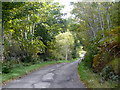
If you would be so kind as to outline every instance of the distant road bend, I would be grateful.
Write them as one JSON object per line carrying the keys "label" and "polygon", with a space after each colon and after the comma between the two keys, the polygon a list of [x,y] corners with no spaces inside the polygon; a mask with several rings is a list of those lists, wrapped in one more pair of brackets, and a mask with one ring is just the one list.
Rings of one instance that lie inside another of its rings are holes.
{"label": "distant road bend", "polygon": [[77,66],[80,61],[81,60],[76,60],[78,61],[75,61],[71,63],[63,63],[49,66],[45,67],[33,72],[30,74],[25,76],[25,77],[15,80],[14,80],[7,84],[2,87],[5,88],[85,88],[85,87],[79,79],[77,72]]}

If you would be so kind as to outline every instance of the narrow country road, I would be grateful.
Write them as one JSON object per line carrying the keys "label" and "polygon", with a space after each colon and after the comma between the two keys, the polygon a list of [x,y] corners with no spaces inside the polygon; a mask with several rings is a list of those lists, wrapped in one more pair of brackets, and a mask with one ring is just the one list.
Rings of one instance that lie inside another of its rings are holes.
{"label": "narrow country road", "polygon": [[17,80],[15,80],[3,86],[3,88],[85,88],[85,87],[79,79],[77,72],[77,66],[79,62],[79,60],[76,61],[71,63],[64,63],[53,65],[39,69],[40,70],[35,71],[28,75],[24,77]]}

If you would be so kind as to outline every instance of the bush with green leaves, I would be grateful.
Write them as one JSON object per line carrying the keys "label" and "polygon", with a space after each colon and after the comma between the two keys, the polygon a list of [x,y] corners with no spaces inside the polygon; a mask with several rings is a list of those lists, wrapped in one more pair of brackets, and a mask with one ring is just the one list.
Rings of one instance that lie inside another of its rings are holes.
{"label": "bush with green leaves", "polygon": [[118,75],[114,73],[113,69],[109,66],[106,66],[100,73],[101,77],[102,75],[102,79],[103,81],[110,80],[115,81],[119,81],[119,76]]}
{"label": "bush with green leaves", "polygon": [[11,72],[11,70],[12,66],[10,61],[4,61],[2,64],[2,73],[6,73],[4,74]]}

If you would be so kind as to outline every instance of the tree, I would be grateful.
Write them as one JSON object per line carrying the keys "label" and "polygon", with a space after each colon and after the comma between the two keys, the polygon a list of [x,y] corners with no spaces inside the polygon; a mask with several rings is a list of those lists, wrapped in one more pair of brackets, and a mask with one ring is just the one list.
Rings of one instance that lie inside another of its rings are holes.
{"label": "tree", "polygon": [[[66,31],[68,32],[57,34],[59,35],[55,36],[55,42],[56,42],[55,46],[57,51],[56,51],[59,55],[60,53],[60,55],[63,59],[67,60],[71,58],[71,54],[74,43],[74,38],[70,31]],[[57,56],[56,55],[56,57],[57,57]]]}
{"label": "tree", "polygon": [[26,57],[32,57],[37,56],[37,53],[43,53],[47,56],[48,43],[51,42],[55,35],[56,35],[60,32],[63,32],[66,27],[65,28],[64,24],[66,21],[61,18],[62,14],[60,11],[62,7],[58,3],[46,2],[39,2],[41,3],[35,2],[26,2],[22,3],[18,2],[3,2],[2,7],[4,8],[3,11],[3,18],[5,42],[5,59],[7,60],[12,57],[22,60]]}

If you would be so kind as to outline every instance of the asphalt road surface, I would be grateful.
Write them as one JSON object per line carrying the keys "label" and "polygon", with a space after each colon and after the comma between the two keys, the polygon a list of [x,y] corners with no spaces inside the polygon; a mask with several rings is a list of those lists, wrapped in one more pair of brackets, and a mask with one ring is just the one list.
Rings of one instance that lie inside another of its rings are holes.
{"label": "asphalt road surface", "polygon": [[78,59],[77,61],[70,63],[63,63],[49,66],[45,67],[33,72],[28,75],[25,76],[25,77],[15,80],[14,80],[3,86],[3,88],[85,88],[85,87],[81,81],[79,79],[77,72],[77,66],[80,61]]}

